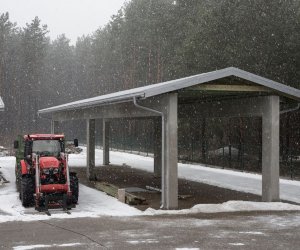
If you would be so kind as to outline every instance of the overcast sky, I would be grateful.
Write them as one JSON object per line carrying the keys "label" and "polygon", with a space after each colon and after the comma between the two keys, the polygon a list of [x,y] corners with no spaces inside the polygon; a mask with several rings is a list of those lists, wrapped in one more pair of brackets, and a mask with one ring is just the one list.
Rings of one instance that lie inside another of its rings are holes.
{"label": "overcast sky", "polygon": [[19,27],[24,27],[26,23],[30,23],[36,15],[42,20],[42,24],[47,24],[50,36],[53,40],[60,34],[65,33],[68,38],[70,38],[73,44],[75,43],[78,36],[90,34],[95,31],[98,27],[102,27],[109,21],[111,16],[117,13],[119,9],[123,6],[125,0],[0,0],[0,13],[9,12],[11,22],[17,22]]}

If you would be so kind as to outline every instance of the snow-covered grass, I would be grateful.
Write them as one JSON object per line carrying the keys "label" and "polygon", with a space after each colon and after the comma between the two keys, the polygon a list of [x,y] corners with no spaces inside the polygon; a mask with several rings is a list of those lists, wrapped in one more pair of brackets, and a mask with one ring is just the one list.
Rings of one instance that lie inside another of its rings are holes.
{"label": "snow-covered grass", "polygon": [[[70,215],[62,212],[62,210],[51,210],[51,216],[39,213],[32,208],[25,208],[21,205],[16,188],[14,171],[15,165],[15,157],[0,157],[0,170],[9,182],[0,187],[0,222],[19,221],[29,221],[46,220],[54,218],[62,219],[69,218],[89,217],[110,216],[129,216],[175,214],[211,213],[244,211],[300,211],[300,206],[282,203],[268,203],[240,201],[231,201],[220,204],[199,204],[190,209],[186,209],[174,211],[148,209],[143,212],[120,202],[116,199],[109,196],[104,193],[80,184],[79,204],[72,210]],[[216,184],[219,186],[228,188],[228,181],[234,190],[246,191],[241,186],[241,182],[245,187],[249,184],[258,185],[261,180],[260,176],[251,174],[236,172],[228,170],[214,169],[201,166],[183,164],[179,164],[179,177],[211,184]],[[118,152],[111,152],[111,163],[119,165],[125,163],[132,167],[145,170],[151,172],[153,171],[153,158]],[[70,155],[70,166],[77,167],[86,165],[86,149],[83,147],[83,152],[79,154]],[[289,186],[293,196],[298,190],[300,185],[299,182],[282,181],[281,185],[285,184]],[[100,166],[102,159],[102,151],[97,149],[96,152],[96,164]]]}

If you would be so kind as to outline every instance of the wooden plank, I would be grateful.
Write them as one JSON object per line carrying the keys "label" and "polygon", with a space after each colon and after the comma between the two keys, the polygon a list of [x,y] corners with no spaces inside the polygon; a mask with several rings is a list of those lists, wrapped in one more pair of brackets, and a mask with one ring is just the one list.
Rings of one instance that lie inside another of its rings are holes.
{"label": "wooden plank", "polygon": [[190,198],[194,196],[191,195],[178,195],[178,199],[181,200],[185,200]]}
{"label": "wooden plank", "polygon": [[[184,200],[192,197],[192,195],[180,195],[179,193],[178,198],[180,200]],[[153,191],[161,192],[161,189],[149,186],[146,186],[146,189]]]}
{"label": "wooden plank", "polygon": [[146,189],[152,191],[161,192],[161,189],[149,186],[146,186]]}
{"label": "wooden plank", "polygon": [[[106,193],[107,194],[113,197],[118,198],[118,189],[120,188],[112,184],[104,182],[96,182],[95,184],[95,188]],[[125,193],[125,203],[129,204],[130,205],[135,205],[146,204],[146,199],[143,197],[134,195],[130,193],[126,192]]]}
{"label": "wooden plank", "polygon": [[104,182],[96,182],[95,184],[95,188],[99,190],[104,192],[109,195],[116,198],[117,196],[118,187],[108,183]]}
{"label": "wooden plank", "polygon": [[139,205],[143,204],[146,205],[147,203],[145,198],[131,194],[126,192],[125,195],[125,202],[130,205]]}

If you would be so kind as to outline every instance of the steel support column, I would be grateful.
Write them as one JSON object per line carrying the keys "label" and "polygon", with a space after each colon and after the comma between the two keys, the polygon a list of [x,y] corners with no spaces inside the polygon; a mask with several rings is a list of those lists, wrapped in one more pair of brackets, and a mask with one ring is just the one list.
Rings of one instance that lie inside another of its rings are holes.
{"label": "steel support column", "polygon": [[177,93],[172,93],[165,96],[163,102],[165,105],[162,111],[164,114],[165,121],[164,122],[164,150],[165,148],[164,157],[164,168],[162,176],[162,203],[164,209],[178,209],[178,151],[177,147],[178,133],[178,98]]}
{"label": "steel support column", "polygon": [[277,201],[280,199],[279,194],[279,96],[267,96],[265,100],[263,108],[262,121],[262,201],[269,202],[273,201]]}
{"label": "steel support column", "polygon": [[153,118],[154,120],[154,175],[157,177],[161,177],[162,169],[162,125],[161,118],[159,117]]}
{"label": "steel support column", "polygon": [[103,165],[109,165],[109,148],[110,130],[110,122],[107,120],[103,119]]}
{"label": "steel support column", "polygon": [[87,122],[87,179],[92,180],[95,178],[94,167],[95,169],[95,119],[88,119]]}

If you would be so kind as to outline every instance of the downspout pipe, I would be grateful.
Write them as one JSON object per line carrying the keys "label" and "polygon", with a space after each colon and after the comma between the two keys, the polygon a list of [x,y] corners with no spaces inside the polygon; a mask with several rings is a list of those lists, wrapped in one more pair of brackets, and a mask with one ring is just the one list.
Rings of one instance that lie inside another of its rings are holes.
{"label": "downspout pipe", "polygon": [[165,187],[165,155],[164,157],[165,151],[165,133],[164,128],[165,118],[164,113],[157,110],[152,109],[148,107],[143,106],[137,103],[137,101],[136,97],[133,97],[133,102],[136,107],[150,112],[158,114],[161,116],[162,122],[162,160],[161,165],[162,163],[162,181],[161,186],[162,184],[161,191],[162,189],[161,195],[162,199],[162,203],[160,208],[162,209],[166,207],[164,203],[165,203],[165,191],[164,193]]}

